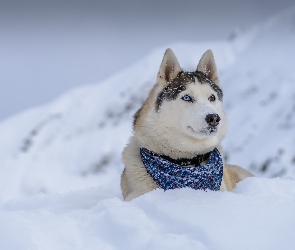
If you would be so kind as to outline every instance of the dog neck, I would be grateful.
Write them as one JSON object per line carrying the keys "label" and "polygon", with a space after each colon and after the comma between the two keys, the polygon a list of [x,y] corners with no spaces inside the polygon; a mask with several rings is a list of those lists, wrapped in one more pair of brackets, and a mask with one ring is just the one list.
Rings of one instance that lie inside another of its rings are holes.
{"label": "dog neck", "polygon": [[166,156],[172,159],[191,159],[197,156],[198,155],[204,155],[209,152],[210,152],[215,148],[218,146],[215,144],[212,146],[206,148],[202,147],[199,147],[203,149],[201,150],[197,150],[195,149],[191,151],[185,150],[182,151],[170,146],[170,143],[164,139],[160,140],[155,143],[155,142],[154,138],[148,137],[140,138],[142,137],[135,136],[137,143],[138,147],[141,148],[145,148],[152,152],[153,152],[159,155]]}
{"label": "dog neck", "polygon": [[145,149],[149,154],[168,160],[168,161],[178,165],[185,166],[191,166],[189,165],[200,166],[202,162],[207,162],[209,158],[210,152],[204,153],[206,154],[195,155],[194,157],[190,158],[180,158],[174,159],[176,158],[171,158],[170,156],[158,154],[151,151],[147,149]]}

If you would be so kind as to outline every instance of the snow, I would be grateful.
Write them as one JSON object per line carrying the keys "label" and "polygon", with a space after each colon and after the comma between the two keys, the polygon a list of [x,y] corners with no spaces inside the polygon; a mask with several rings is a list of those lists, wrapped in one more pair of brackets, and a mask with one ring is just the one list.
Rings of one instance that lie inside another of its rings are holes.
{"label": "snow", "polygon": [[112,191],[96,188],[74,191],[65,194],[45,195],[40,194],[30,198],[21,198],[6,202],[2,207],[0,215],[0,243],[3,249],[135,249],[246,249],[293,249],[295,241],[294,236],[295,181],[279,179],[250,178],[238,184],[237,189],[233,192],[196,191],[191,189],[169,190],[170,191],[156,190],[129,202],[122,201],[120,197]]}
{"label": "snow", "polygon": [[[97,85],[88,85],[70,91],[47,105],[26,111],[0,124],[0,249],[209,249],[294,249],[295,198],[295,89],[294,85],[295,75],[293,68],[295,64],[295,8],[286,11],[249,30],[239,32],[236,37],[229,41],[211,42],[198,44],[190,43],[171,44],[154,50],[143,60]],[[167,47],[172,48],[179,60],[181,66],[188,70],[194,70],[202,54],[208,49],[212,49],[218,68],[224,95],[225,107],[229,121],[228,132],[223,144],[229,162],[240,165],[254,173],[257,177],[243,180],[233,192],[206,192],[187,189],[165,191],[156,190],[129,202],[122,201],[119,184],[123,166],[120,155],[132,131],[132,116],[142,103],[154,83],[160,62]]]}
{"label": "snow", "polygon": [[228,114],[229,125],[228,129],[229,133],[224,142],[224,147],[228,154],[230,162],[239,164],[249,169],[257,175],[262,176],[275,177],[279,176],[291,178],[295,178],[295,119],[295,89],[294,85],[295,77],[293,66],[295,63],[295,28],[294,24],[295,18],[294,8],[272,18],[259,27],[257,34],[249,44],[249,48],[238,57],[235,62],[225,74],[223,78],[225,98],[224,96],[226,110]]}

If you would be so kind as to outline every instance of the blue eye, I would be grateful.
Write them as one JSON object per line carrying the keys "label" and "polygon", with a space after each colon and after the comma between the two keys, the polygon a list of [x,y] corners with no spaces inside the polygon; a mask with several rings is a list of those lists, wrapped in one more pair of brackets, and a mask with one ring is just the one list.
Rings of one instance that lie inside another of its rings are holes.
{"label": "blue eye", "polygon": [[189,102],[193,102],[193,98],[188,95],[184,95],[182,98],[182,100]]}

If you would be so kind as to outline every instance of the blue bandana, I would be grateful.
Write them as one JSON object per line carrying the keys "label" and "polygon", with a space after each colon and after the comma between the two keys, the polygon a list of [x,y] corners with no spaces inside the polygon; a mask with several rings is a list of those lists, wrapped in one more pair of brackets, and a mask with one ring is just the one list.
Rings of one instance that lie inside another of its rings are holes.
{"label": "blue bandana", "polygon": [[223,172],[223,165],[222,158],[219,152],[216,148],[210,152],[208,162],[205,166],[186,167],[172,162],[159,156],[154,154],[148,150],[144,148],[140,148],[140,152],[142,161],[148,172],[159,187],[165,190],[172,189],[188,187],[198,190],[211,190],[216,191],[220,190],[222,180]]}

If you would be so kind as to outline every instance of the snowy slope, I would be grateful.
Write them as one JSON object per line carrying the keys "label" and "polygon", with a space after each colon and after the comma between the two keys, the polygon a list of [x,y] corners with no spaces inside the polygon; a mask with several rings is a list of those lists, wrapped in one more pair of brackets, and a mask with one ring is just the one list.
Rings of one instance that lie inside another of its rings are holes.
{"label": "snowy slope", "polygon": [[[65,192],[82,188],[97,186],[119,189],[119,180],[123,167],[121,160],[121,152],[131,134],[132,117],[147,96],[149,91],[154,83],[159,66],[166,48],[161,48],[151,53],[148,57],[137,64],[117,74],[100,84],[76,89],[68,93],[46,106],[29,111],[13,118],[0,125],[0,179],[0,196],[3,201],[16,197],[42,192],[46,193]],[[208,44],[181,44],[171,46],[179,56],[184,67],[193,70],[203,52],[208,48]],[[217,59],[220,63],[220,71],[233,61],[233,54],[229,44],[222,42],[209,44],[209,47],[215,49]]]}
{"label": "snowy slope", "polygon": [[239,184],[234,193],[206,192],[190,190],[154,191],[128,203],[121,200],[119,181],[123,167],[120,154],[131,133],[132,116],[144,100],[153,84],[166,47],[172,47],[183,67],[188,70],[194,70],[203,52],[210,48],[214,52],[225,96],[225,107],[229,119],[228,134],[223,144],[229,162],[248,168],[258,176],[271,177],[277,176],[295,178],[295,70],[295,9],[291,9],[249,30],[240,32],[233,40],[214,43],[195,44],[191,43],[171,44],[154,51],[140,62],[118,73],[114,68],[114,76],[97,85],[90,85],[70,91],[48,105],[25,112],[8,120],[0,125],[0,249],[177,249],[181,247],[185,249],[291,249],[294,244],[295,180],[251,178]]}
{"label": "snowy slope", "polygon": [[[223,78],[225,96],[224,99],[229,121],[228,134],[224,142],[225,148],[230,162],[239,164],[249,169],[257,175],[271,177],[281,176],[295,178],[295,73],[294,69],[295,61],[295,13],[294,8],[274,17],[251,31],[252,39],[245,51],[238,56],[235,61],[226,72]],[[246,39],[248,34],[237,39],[234,44]]]}

